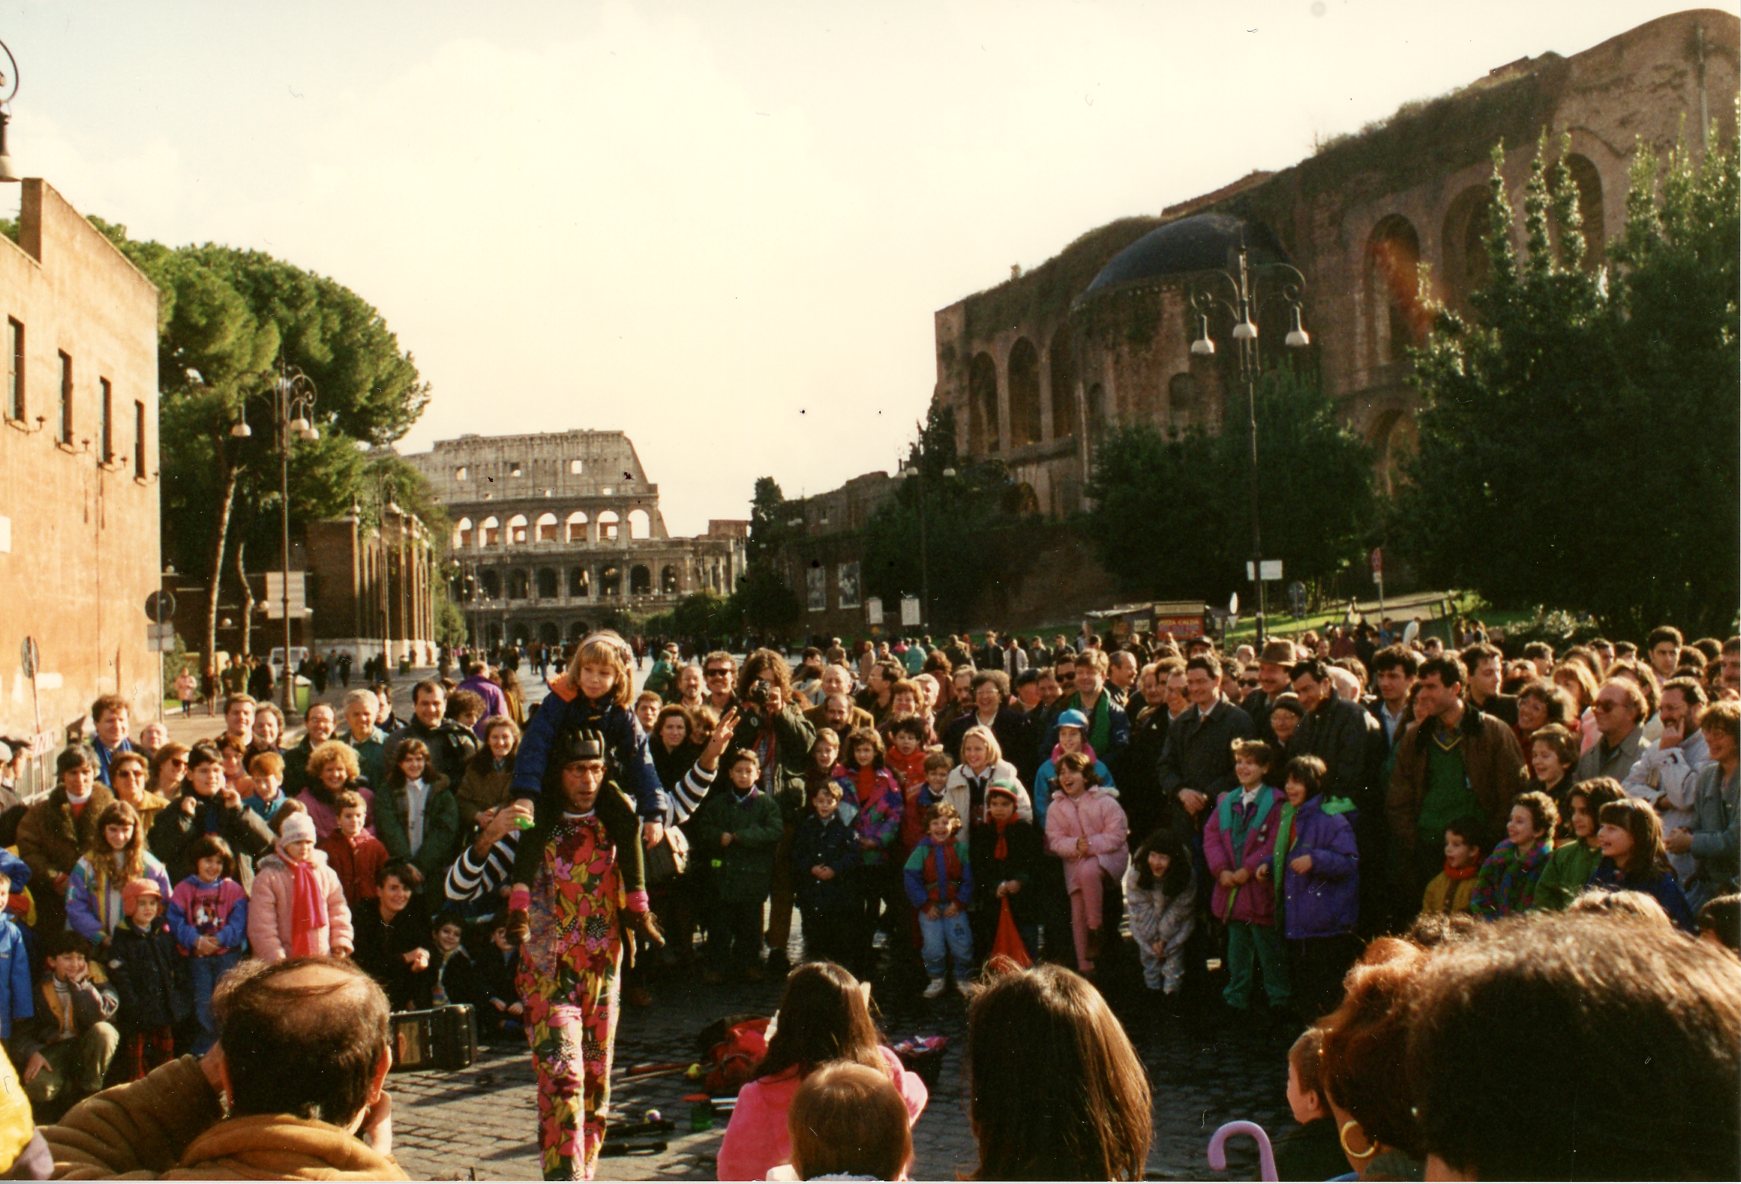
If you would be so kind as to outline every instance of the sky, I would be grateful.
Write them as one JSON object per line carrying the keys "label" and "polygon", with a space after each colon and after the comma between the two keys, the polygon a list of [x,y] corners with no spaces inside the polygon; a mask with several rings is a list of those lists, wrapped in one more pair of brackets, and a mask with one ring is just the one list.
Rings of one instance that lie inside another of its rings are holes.
{"label": "sky", "polygon": [[[772,474],[790,497],[827,490],[862,472],[895,469],[936,385],[933,312],[1047,259],[1087,229],[1203,194],[1256,169],[1284,169],[1327,140],[1526,55],[1575,53],[1683,5],[1651,0],[1276,0],[1188,4],[1173,0],[879,0],[875,3],[672,2],[234,2],[0,0],[0,36],[20,62],[9,144],[19,173],[46,178],[82,211],[125,224],[133,237],[257,248],[344,282],[379,309],[432,387],[432,402],[400,450],[463,434],[621,428],[634,440],[674,534],[701,533],[709,518],[745,517],[754,479]],[[18,189],[0,186],[0,216],[16,216]]]}

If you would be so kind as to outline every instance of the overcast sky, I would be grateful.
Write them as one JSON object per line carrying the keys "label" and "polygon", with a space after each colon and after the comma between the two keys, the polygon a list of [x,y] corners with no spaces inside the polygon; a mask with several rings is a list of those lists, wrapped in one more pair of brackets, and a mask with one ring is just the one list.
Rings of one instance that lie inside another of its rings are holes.
{"label": "overcast sky", "polygon": [[[380,309],[433,387],[433,401],[402,450],[461,434],[600,428],[627,430],[656,483],[672,533],[699,533],[708,517],[744,517],[754,478],[771,473],[793,497],[896,462],[935,386],[932,312],[1044,261],[1085,229],[1210,191],[1256,168],[1285,168],[1327,139],[1528,54],[1578,52],[1681,5],[1652,0],[1279,0],[1261,3],[1079,2],[661,3],[207,3],[2,0],[0,33],[21,64],[9,142],[20,173],[45,177],[78,206],[163,242],[214,241],[266,251],[344,282]],[[3,188],[0,213],[15,215],[18,189]]]}

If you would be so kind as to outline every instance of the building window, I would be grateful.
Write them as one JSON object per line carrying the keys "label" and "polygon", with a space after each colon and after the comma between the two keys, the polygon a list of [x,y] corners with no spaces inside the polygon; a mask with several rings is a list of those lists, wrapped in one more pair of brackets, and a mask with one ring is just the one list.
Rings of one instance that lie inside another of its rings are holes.
{"label": "building window", "polygon": [[100,402],[99,449],[99,463],[107,464],[114,459],[113,436],[113,399],[112,384],[107,378],[99,377]]}
{"label": "building window", "polygon": [[22,421],[25,417],[25,338],[24,325],[15,319],[8,318],[8,377],[6,411],[9,418]]}
{"label": "building window", "polygon": [[141,401],[135,400],[135,428],[134,473],[136,479],[144,480],[146,474],[146,433],[147,429],[145,404]]}
{"label": "building window", "polygon": [[516,461],[508,463],[508,476],[511,478],[520,478],[523,474],[523,467],[521,462]]}
{"label": "building window", "polygon": [[73,364],[71,357],[65,351],[59,351],[61,371],[60,400],[60,442],[69,445],[73,444],[74,424]]}
{"label": "building window", "polygon": [[580,475],[583,471],[583,461],[580,459],[572,459],[569,463],[569,473],[572,475]]}
{"label": "building window", "polygon": [[454,472],[454,481],[461,482],[467,481],[469,475],[467,466],[461,465],[456,468]]}

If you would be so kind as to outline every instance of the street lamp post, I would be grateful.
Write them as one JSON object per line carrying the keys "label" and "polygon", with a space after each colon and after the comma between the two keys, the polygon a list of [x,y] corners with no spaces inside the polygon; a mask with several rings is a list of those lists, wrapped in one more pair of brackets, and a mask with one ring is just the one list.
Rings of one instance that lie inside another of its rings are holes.
{"label": "street lamp post", "polygon": [[1301,297],[1306,283],[1302,272],[1283,262],[1253,264],[1243,241],[1238,249],[1235,269],[1211,271],[1206,276],[1212,286],[1225,285],[1228,295],[1220,294],[1208,287],[1193,284],[1189,299],[1198,316],[1197,336],[1189,348],[1194,356],[1211,357],[1217,350],[1209,330],[1209,315],[1217,305],[1232,314],[1235,323],[1232,330],[1238,373],[1247,395],[1250,466],[1248,481],[1252,538],[1251,573],[1257,597],[1256,634],[1260,648],[1265,638],[1266,609],[1259,507],[1259,466],[1255,390],[1261,367],[1258,349],[1259,330],[1255,316],[1262,296],[1258,289],[1261,282],[1273,287],[1288,306],[1291,324],[1283,343],[1290,349],[1306,348],[1311,340],[1303,327]]}
{"label": "street lamp post", "polygon": [[[920,537],[921,594],[922,627],[928,629],[932,627],[928,577],[928,534],[925,479],[923,465],[901,467],[897,475],[903,480],[917,478]],[[955,468],[945,467],[939,474],[946,479],[956,477]]]}
{"label": "street lamp post", "polygon": [[[290,538],[288,500],[288,461],[292,440],[316,441],[320,434],[310,421],[317,395],[314,383],[298,368],[284,362],[281,357],[278,376],[271,389],[248,397],[269,399],[273,411],[274,427],[274,446],[280,461],[281,572],[280,607],[284,630],[284,672],[282,692],[282,708],[287,719],[293,715],[294,669],[292,663],[292,633],[289,606],[290,566]],[[244,399],[243,413],[231,430],[231,436],[240,439],[251,438],[252,430],[246,419]]]}

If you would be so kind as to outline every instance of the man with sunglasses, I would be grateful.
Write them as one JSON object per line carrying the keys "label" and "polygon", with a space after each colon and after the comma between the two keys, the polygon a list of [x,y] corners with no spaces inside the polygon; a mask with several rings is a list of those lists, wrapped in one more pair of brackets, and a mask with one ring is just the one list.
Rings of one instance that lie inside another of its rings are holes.
{"label": "man with sunglasses", "polygon": [[712,710],[716,718],[722,718],[738,701],[734,688],[736,672],[736,661],[728,652],[715,651],[706,655],[703,661],[704,695],[705,705]]}
{"label": "man with sunglasses", "polygon": [[1642,723],[1648,712],[1646,698],[1636,683],[1624,678],[1610,678],[1602,684],[1592,707],[1599,736],[1598,742],[1582,754],[1575,769],[1575,780],[1580,782],[1597,777],[1608,777],[1623,782],[1636,762],[1650,746],[1643,736]]}

